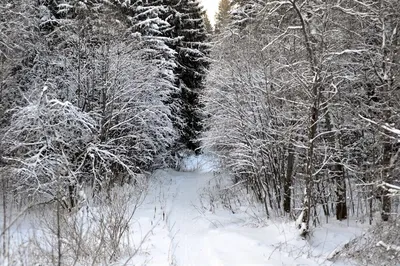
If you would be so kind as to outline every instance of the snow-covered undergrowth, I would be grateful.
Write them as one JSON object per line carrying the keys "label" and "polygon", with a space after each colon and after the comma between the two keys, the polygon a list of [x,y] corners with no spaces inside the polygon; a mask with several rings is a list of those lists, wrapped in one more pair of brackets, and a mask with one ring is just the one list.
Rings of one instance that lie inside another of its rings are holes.
{"label": "snow-covered undergrowth", "polygon": [[204,219],[212,222],[212,231],[214,238],[215,251],[219,249],[222,263],[217,265],[357,265],[356,261],[349,257],[335,257],[334,255],[352,240],[362,235],[368,226],[356,220],[349,220],[340,222],[333,219],[324,221],[311,232],[310,238],[305,240],[299,236],[298,229],[295,225],[295,221],[289,218],[278,218],[276,214],[267,219],[263,206],[257,203],[247,191],[239,185],[232,185],[223,173],[214,174],[208,181],[208,186],[203,189],[201,199]]}
{"label": "snow-covered undergrowth", "polygon": [[192,154],[192,155],[187,156],[182,159],[179,166],[179,170],[185,172],[191,172],[195,171],[200,172],[206,172],[217,171],[218,167],[217,161],[215,160],[217,159],[210,155],[197,155]]}
{"label": "snow-covered undergrowth", "polygon": [[400,226],[398,218],[388,222],[380,222],[373,226],[364,234],[351,241],[347,244],[338,252],[333,257],[334,260],[339,260],[343,258],[349,258],[357,261],[362,265],[377,265],[396,266],[400,265],[400,236],[398,228]]}
{"label": "snow-covered undergrowth", "polygon": [[227,174],[219,171],[211,158],[204,155],[200,157],[191,157],[184,160],[185,171],[177,171],[170,169],[156,170],[150,180],[146,193],[132,193],[137,190],[132,186],[116,189],[107,202],[90,200],[76,213],[62,214],[60,222],[61,235],[58,238],[56,211],[49,208],[45,211],[33,210],[25,215],[11,230],[8,238],[10,242],[8,260],[3,260],[0,265],[54,265],[57,260],[57,245],[61,243],[63,265],[158,265],[198,266],[227,265],[352,265],[346,256],[330,260],[344,245],[356,237],[361,235],[366,226],[351,220],[342,222],[331,221],[314,229],[309,239],[305,240],[300,237],[293,221],[288,218],[267,218],[264,214],[263,207],[256,204],[240,185],[231,185]]}
{"label": "snow-covered undergrowth", "polygon": [[[127,261],[138,255],[141,247],[152,227],[141,228],[142,220],[136,213],[147,195],[142,190],[132,185],[125,185],[110,190],[94,198],[88,198],[81,204],[80,208],[69,211],[61,208],[54,203],[43,206],[34,206],[19,219],[5,234],[6,245],[7,251],[1,254],[0,265],[59,265],[59,260],[61,265],[117,265],[122,257]],[[15,214],[9,215],[8,220],[16,218]],[[3,228],[0,229],[3,233]]]}

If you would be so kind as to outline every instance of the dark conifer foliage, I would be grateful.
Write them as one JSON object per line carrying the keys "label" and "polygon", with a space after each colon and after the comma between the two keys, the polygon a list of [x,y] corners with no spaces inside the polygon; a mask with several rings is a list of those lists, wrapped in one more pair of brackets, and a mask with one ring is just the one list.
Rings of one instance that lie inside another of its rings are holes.
{"label": "dark conifer foliage", "polygon": [[181,130],[181,143],[191,150],[198,150],[199,146],[198,136],[202,128],[202,117],[201,105],[199,102],[199,98],[204,88],[204,82],[209,62],[208,56],[210,48],[207,32],[204,22],[203,15],[204,11],[198,0],[186,0],[176,1],[169,2],[175,10],[173,15],[170,19],[171,23],[174,28],[173,35],[179,38],[174,47],[177,53],[176,61],[177,65],[176,72],[180,89],[179,98],[182,103],[181,115],[183,122],[183,127]]}

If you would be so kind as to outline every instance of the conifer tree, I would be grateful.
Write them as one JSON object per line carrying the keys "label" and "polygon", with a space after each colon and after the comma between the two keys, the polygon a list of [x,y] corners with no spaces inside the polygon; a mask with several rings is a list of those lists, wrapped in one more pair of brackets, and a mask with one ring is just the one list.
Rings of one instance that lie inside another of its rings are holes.
{"label": "conifer tree", "polygon": [[213,27],[206,12],[204,12],[203,19],[204,19],[204,23],[206,30],[208,34],[212,34],[213,32]]}
{"label": "conifer tree", "polygon": [[[169,109],[168,116],[168,120],[173,121],[174,125],[174,142],[169,144],[168,151],[170,154],[174,154],[177,140],[178,140],[178,132],[182,127],[182,121],[179,116],[181,104],[178,97],[176,97],[179,93],[177,78],[175,71],[177,67],[176,58],[176,51],[173,44],[177,41],[176,35],[173,34],[173,28],[167,20],[173,13],[173,9],[161,0],[154,0],[144,1],[138,0],[133,6],[134,17],[133,18],[133,32],[139,33],[141,41],[142,50],[139,52],[144,60],[157,67],[158,73],[153,81],[154,85],[154,90],[157,90],[164,104]],[[165,162],[173,164],[175,162]]]}
{"label": "conifer tree", "polygon": [[218,8],[218,12],[215,17],[216,21],[215,26],[216,32],[220,32],[228,25],[230,18],[230,12],[232,5],[230,1],[231,0],[220,0]]}
{"label": "conifer tree", "polygon": [[203,9],[198,0],[189,0],[173,1],[168,2],[173,9],[173,15],[169,18],[175,30],[171,33],[179,39],[173,46],[177,53],[176,57],[177,67],[175,70],[178,80],[178,85],[180,88],[179,99],[182,105],[180,115],[183,121],[183,127],[181,130],[181,144],[189,149],[198,151],[200,144],[197,139],[199,133],[202,129],[202,115],[199,97],[204,87],[204,81],[209,63],[208,57],[210,46],[207,42],[207,33],[203,17]]}

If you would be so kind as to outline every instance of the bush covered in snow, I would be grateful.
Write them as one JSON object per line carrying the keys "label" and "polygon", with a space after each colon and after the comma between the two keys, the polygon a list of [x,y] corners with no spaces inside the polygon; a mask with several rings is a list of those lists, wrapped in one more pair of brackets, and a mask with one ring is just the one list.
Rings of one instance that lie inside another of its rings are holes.
{"label": "bush covered in snow", "polygon": [[378,265],[395,266],[399,265],[400,259],[400,243],[399,218],[389,222],[380,222],[371,227],[368,231],[361,236],[354,239],[347,243],[342,249],[337,252],[333,258],[333,260],[343,259],[344,258],[356,261],[362,265]]}

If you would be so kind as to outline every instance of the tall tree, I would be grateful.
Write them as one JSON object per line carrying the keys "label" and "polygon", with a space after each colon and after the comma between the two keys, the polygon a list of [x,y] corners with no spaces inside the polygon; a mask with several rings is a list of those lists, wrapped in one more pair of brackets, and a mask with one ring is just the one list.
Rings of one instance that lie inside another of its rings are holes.
{"label": "tall tree", "polygon": [[205,27],[208,34],[212,34],[213,32],[213,27],[207,13],[205,11],[203,15],[204,23]]}
{"label": "tall tree", "polygon": [[[105,3],[101,2],[71,0],[60,3],[56,1],[35,1],[31,3],[34,8],[36,4],[40,12],[34,13],[36,25],[31,27],[39,37],[40,46],[33,48],[34,57],[26,59],[26,66],[17,69],[18,86],[23,89],[28,106],[18,120],[29,119],[25,111],[43,106],[36,103],[43,87],[47,88],[46,97],[53,100],[61,108],[65,105],[71,106],[71,112],[80,111],[79,117],[90,117],[93,121],[93,129],[90,133],[90,140],[68,155],[68,163],[73,168],[80,164],[75,182],[69,182],[72,199],[76,190],[76,185],[84,182],[98,188],[105,188],[134,179],[143,173],[168,160],[169,150],[178,136],[172,125],[172,108],[166,104],[171,94],[176,90],[173,69],[175,65],[174,52],[167,45],[160,31],[170,26],[159,19],[159,12],[163,12],[163,6],[144,4],[138,1],[131,5],[127,2],[114,1]],[[56,126],[51,119],[58,119],[51,116],[43,116],[30,123],[46,123],[58,133]],[[18,132],[25,132],[20,123],[16,126],[16,120],[5,128],[10,136],[10,128],[18,128]],[[25,108],[26,103],[17,102],[12,106],[5,106],[9,109]],[[34,138],[47,138],[47,132],[36,132]],[[10,146],[9,156],[17,160],[12,153],[12,144],[8,143],[9,137],[5,143]],[[38,145],[31,148],[38,152],[44,147],[38,141]],[[21,18],[22,24],[32,26]],[[53,106],[45,106],[47,110]],[[71,135],[63,132],[67,136]]]}
{"label": "tall tree", "polygon": [[200,145],[198,137],[202,129],[202,122],[203,116],[200,103],[199,98],[204,88],[204,81],[209,63],[208,55],[211,46],[207,41],[207,33],[204,22],[203,15],[204,11],[198,0],[182,0],[171,2],[175,12],[170,25],[174,26],[173,36],[178,36],[178,40],[174,45],[177,55],[176,59],[177,65],[176,72],[178,80],[178,85],[180,89],[179,98],[182,104],[181,111],[181,115],[183,122],[183,127],[181,130],[181,142],[183,146],[189,149],[198,151]]}
{"label": "tall tree", "polygon": [[230,0],[220,0],[217,13],[216,12],[215,19],[215,30],[217,33],[222,31],[229,23],[230,19],[230,13],[232,6],[232,4]]}
{"label": "tall tree", "polygon": [[[365,23],[365,25],[356,39],[359,46],[366,50],[363,56],[363,72],[359,80],[363,86],[367,95],[367,99],[363,104],[362,114],[382,124],[398,125],[400,123],[399,116],[398,105],[400,82],[399,68],[400,52],[400,35],[399,30],[400,12],[398,8],[399,1],[388,1],[373,1],[368,5],[364,5],[357,3],[351,7],[359,12],[353,13],[360,23]],[[379,169],[371,181],[388,183],[392,183],[396,181],[395,166],[400,151],[396,140],[384,133],[379,135],[376,144],[380,146],[380,151],[381,155],[375,168]],[[388,222],[392,209],[392,201],[389,189],[379,189],[378,195],[382,202],[381,219]]]}
{"label": "tall tree", "polygon": [[[167,20],[174,14],[173,9],[161,0],[154,0],[152,1],[137,1],[133,6],[134,15],[133,20],[133,31],[137,31],[140,35],[142,50],[139,52],[144,60],[157,67],[158,73],[153,82],[154,88],[162,98],[163,103],[168,109],[168,119],[174,123],[173,142],[168,142],[168,152],[174,155],[179,136],[178,132],[182,127],[182,121],[178,115],[180,111],[180,100],[174,96],[179,94],[178,79],[175,70],[177,67],[176,57],[177,53],[173,46],[177,41],[177,36],[173,34],[173,28]],[[168,160],[168,155],[164,159]],[[159,159],[164,160],[160,156]]]}

